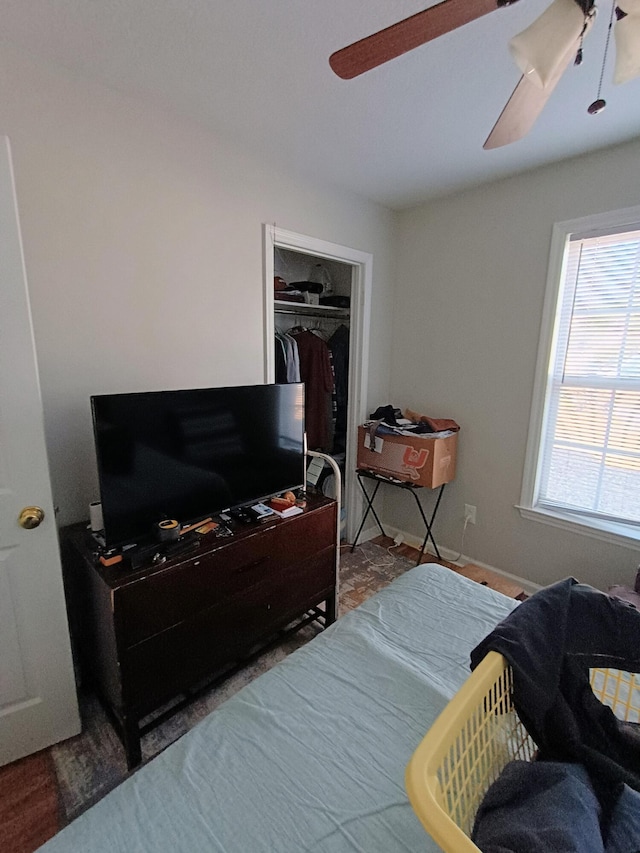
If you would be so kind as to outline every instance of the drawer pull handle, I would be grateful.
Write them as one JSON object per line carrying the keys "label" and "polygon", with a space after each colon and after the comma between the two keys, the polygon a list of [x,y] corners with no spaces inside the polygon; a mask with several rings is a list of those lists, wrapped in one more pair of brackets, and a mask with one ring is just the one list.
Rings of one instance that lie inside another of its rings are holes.
{"label": "drawer pull handle", "polygon": [[258,567],[262,564],[267,562],[270,558],[268,554],[266,556],[245,565],[236,569],[235,574],[239,574],[244,573]]}

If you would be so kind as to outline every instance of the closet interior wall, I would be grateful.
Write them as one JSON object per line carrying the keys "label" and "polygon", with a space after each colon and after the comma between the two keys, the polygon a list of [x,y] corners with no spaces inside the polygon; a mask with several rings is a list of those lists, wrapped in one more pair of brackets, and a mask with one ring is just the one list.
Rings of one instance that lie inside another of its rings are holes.
{"label": "closet interior wall", "polygon": [[[339,307],[286,301],[281,297],[292,296],[291,289],[282,293],[274,292],[274,324],[276,335],[274,347],[282,347],[277,335],[285,335],[299,344],[300,365],[306,388],[306,418],[309,447],[332,455],[344,474],[348,399],[349,349],[349,332],[352,266],[331,260],[276,247],[274,254],[274,275],[284,281],[291,288],[292,282],[329,281],[328,292],[344,304]],[[326,495],[333,496],[333,474],[326,469],[317,485]],[[331,376],[327,375],[326,368],[327,362],[330,366]]]}

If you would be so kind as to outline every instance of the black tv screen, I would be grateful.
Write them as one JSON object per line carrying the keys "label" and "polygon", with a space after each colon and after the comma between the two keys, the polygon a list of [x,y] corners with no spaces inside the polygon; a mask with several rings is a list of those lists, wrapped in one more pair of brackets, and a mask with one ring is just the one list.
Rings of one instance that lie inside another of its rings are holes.
{"label": "black tv screen", "polygon": [[109,547],[149,537],[158,521],[170,518],[186,523],[238,506],[256,502],[304,484],[304,384],[281,384],[170,391],[100,395],[91,396],[91,401],[105,539]]}

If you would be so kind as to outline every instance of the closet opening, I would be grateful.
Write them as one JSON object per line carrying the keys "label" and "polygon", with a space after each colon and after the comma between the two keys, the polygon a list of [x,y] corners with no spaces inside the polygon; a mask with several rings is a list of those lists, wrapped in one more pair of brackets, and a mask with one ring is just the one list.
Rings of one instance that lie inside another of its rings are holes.
{"label": "closet opening", "polygon": [[316,487],[329,497],[341,497],[341,539],[351,542],[363,503],[355,479],[355,459],[358,424],[367,416],[362,405],[366,362],[371,255],[265,225],[265,382],[305,381],[305,414],[308,448],[331,455],[343,475],[341,494],[336,496],[336,478],[328,463],[318,472],[316,463],[314,473]]}

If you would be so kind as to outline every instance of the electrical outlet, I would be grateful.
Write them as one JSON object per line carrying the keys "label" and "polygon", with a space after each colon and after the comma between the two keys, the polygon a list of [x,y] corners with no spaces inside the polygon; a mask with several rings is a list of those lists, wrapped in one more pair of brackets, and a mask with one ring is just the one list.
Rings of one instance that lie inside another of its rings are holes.
{"label": "electrical outlet", "polygon": [[398,532],[395,537],[394,540],[395,545],[398,546],[403,543],[404,539],[404,537],[402,533]]}
{"label": "electrical outlet", "polygon": [[466,523],[467,521],[472,524],[476,524],[476,506],[467,504],[465,504],[464,509],[464,517]]}

